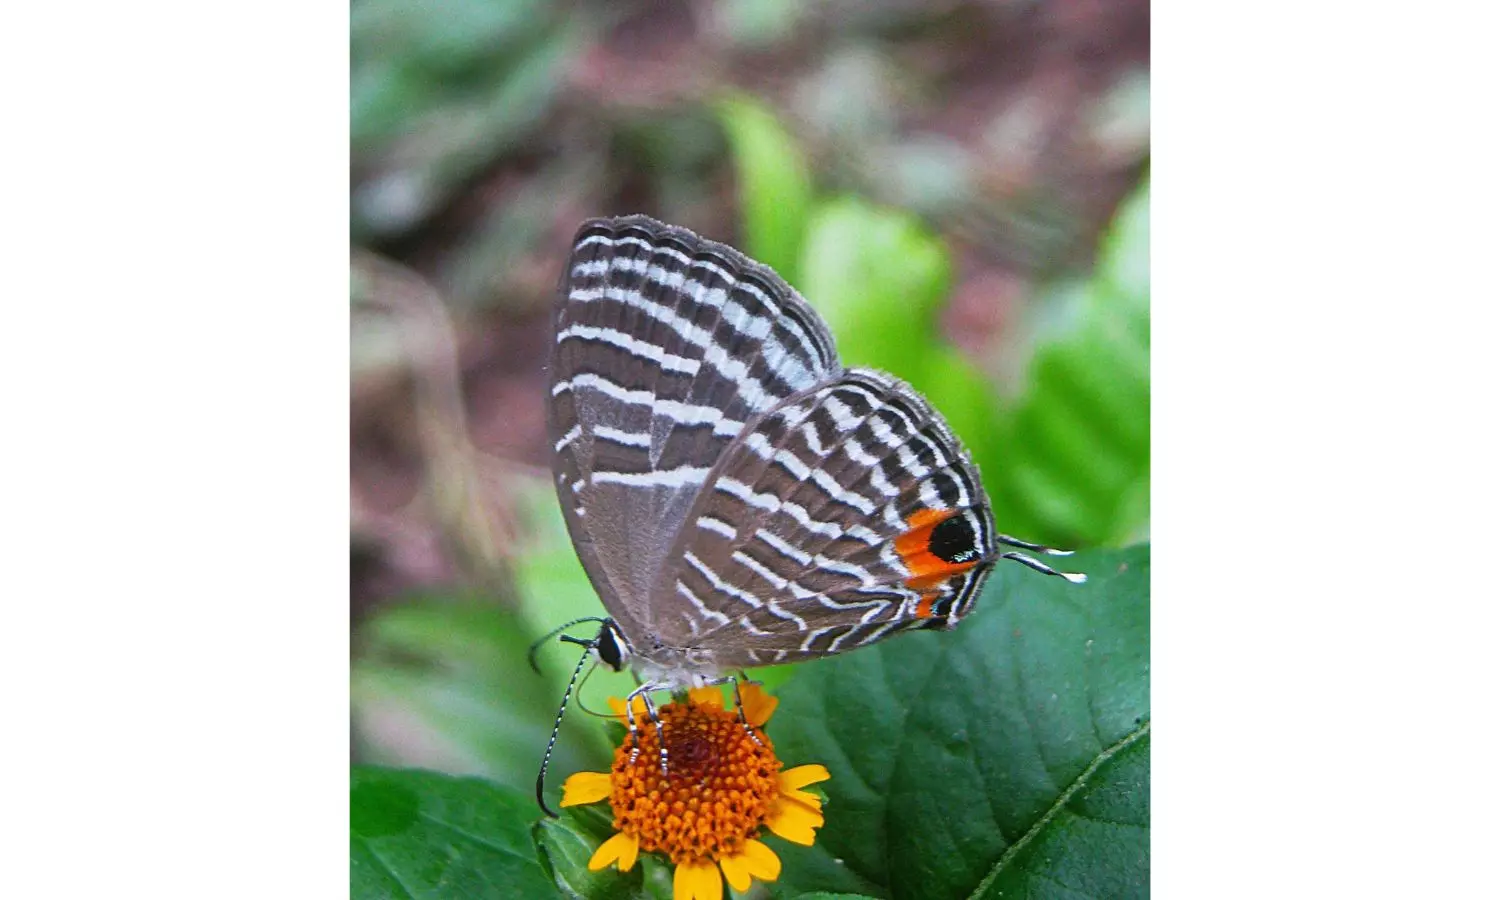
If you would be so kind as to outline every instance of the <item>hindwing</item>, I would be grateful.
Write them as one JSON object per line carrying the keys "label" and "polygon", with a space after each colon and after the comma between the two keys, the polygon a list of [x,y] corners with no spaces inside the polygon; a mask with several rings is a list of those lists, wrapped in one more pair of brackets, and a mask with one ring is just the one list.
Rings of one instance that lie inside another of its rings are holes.
{"label": "hindwing", "polygon": [[725,670],[823,656],[852,649],[913,627],[952,627],[968,610],[998,555],[992,515],[977,472],[961,445],[929,403],[901,380],[875,370],[852,369],[773,408],[730,444],[706,480],[656,586],[653,630],[665,646],[710,659]]}

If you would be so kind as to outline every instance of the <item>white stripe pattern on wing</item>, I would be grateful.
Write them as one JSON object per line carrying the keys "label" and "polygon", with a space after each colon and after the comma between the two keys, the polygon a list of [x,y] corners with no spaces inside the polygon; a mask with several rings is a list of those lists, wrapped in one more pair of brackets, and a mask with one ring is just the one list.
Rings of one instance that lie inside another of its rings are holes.
{"label": "white stripe pattern on wing", "polygon": [[609,245],[633,245],[654,253],[665,253],[687,268],[682,272],[670,273],[663,267],[649,265],[647,260],[619,257],[582,263],[572,269],[574,276],[585,277],[604,274],[611,266],[627,271],[644,273],[646,279],[663,286],[674,287],[682,281],[674,281],[672,276],[685,277],[686,271],[696,267],[704,269],[724,279],[731,288],[737,287],[756,299],[765,311],[760,318],[783,318],[808,359],[821,361],[821,356],[800,323],[785,314],[781,306],[752,282],[739,279],[732,273],[708,259],[688,256],[665,244],[655,244],[640,238],[626,236],[616,239],[603,235],[591,235],[575,244],[575,250],[598,243]]}
{"label": "white stripe pattern on wing", "polygon": [[652,391],[627,388],[597,373],[582,372],[554,385],[551,393],[556,397],[567,391],[583,388],[593,389],[613,399],[626,404],[651,406],[653,415],[671,419],[679,425],[714,424],[714,435],[735,436],[743,429],[743,422],[726,418],[722,410],[716,407],[683,403],[679,401],[658,398]]}
{"label": "white stripe pattern on wing", "polygon": [[869,468],[871,485],[881,492],[884,497],[891,498],[899,495],[899,489],[889,481],[879,463]]}
{"label": "white stripe pattern on wing", "polygon": [[835,425],[840,432],[846,433],[855,429],[863,419],[855,414],[847,405],[835,397],[828,397],[824,402],[823,406],[834,418]]}
{"label": "white stripe pattern on wing", "polygon": [[721,476],[714,483],[714,489],[735,497],[757,508],[769,511],[784,511],[795,521],[811,533],[831,538],[850,536],[871,546],[879,544],[882,539],[872,531],[861,526],[844,527],[835,522],[829,522],[812,519],[805,508],[793,501],[784,501],[775,494],[767,492],[757,492],[743,482],[728,476]]}
{"label": "white stripe pattern on wing", "polygon": [[803,566],[810,564],[813,556],[795,547],[772,532],[764,528],[758,528],[754,536],[782,555],[791,559]]}
{"label": "white stripe pattern on wing", "polygon": [[[742,551],[736,551],[731,558],[757,574],[769,583],[778,591],[788,591],[800,602],[815,600],[825,608],[841,611],[864,604],[839,604],[825,594],[813,591],[793,580],[780,575]],[[766,604],[767,610],[787,620],[797,622],[799,627],[806,628],[805,622],[799,617],[785,610],[772,600],[768,600]]]}
{"label": "white stripe pattern on wing", "polygon": [[619,348],[634,356],[650,360],[666,371],[692,375],[698,373],[700,361],[666,352],[664,348],[615,329],[578,324],[573,324],[559,331],[557,337],[557,344],[571,338],[607,344]]}
{"label": "white stripe pattern on wing", "polygon": [[877,508],[870,500],[857,492],[845,489],[839,482],[826,472],[820,469],[814,469],[810,471],[810,479],[835,501],[855,509],[866,515],[873,514]]}
{"label": "white stripe pattern on wing", "polygon": [[[755,412],[763,411],[776,403],[781,397],[769,391],[759,379],[749,374],[750,365],[739,359],[731,358],[726,349],[714,341],[711,333],[676,313],[676,309],[651,302],[640,293],[615,286],[575,290],[569,295],[572,302],[588,303],[606,299],[640,310],[648,316],[668,326],[686,342],[704,351],[703,362],[717,370],[725,379],[735,383],[744,402]],[[804,368],[787,376],[793,390],[804,386],[812,374]],[[768,336],[761,352],[766,352],[772,340]],[[723,318],[730,319],[730,312],[727,308]],[[738,304],[727,305],[743,311]]]}
{"label": "white stripe pattern on wing", "polygon": [[720,519],[707,515],[699,516],[696,522],[697,527],[714,532],[728,539],[733,540],[737,533],[734,527]]}
{"label": "white stripe pattern on wing", "polygon": [[840,626],[824,626],[810,631],[798,649],[803,652],[811,652],[811,644],[818,638]]}
{"label": "white stripe pattern on wing", "polygon": [[877,585],[879,581],[865,568],[849,562],[831,559],[819,553],[814,559],[814,564],[820,568],[851,576],[859,580],[862,586],[869,587]]}
{"label": "white stripe pattern on wing", "polygon": [[754,572],[774,587],[778,591],[786,589],[791,580],[774,572],[741,550],[736,550],[731,555],[731,559]]}
{"label": "white stripe pattern on wing", "polygon": [[726,582],[715,573],[694,554],[690,551],[685,551],[682,558],[707,581],[714,590],[735,598],[749,605],[756,610],[764,608],[764,603],[753,595]]}
{"label": "white stripe pattern on wing", "polygon": [[581,436],[581,426],[575,423],[554,445],[555,452],[560,452],[575,440]]}
{"label": "white stripe pattern on wing", "polygon": [[[858,646],[863,646],[881,638],[891,630],[900,624],[899,620],[894,620],[879,627],[863,640],[859,642]],[[851,628],[834,639],[830,644],[828,652],[833,653],[838,651],[842,642],[852,634],[855,629]]]}
{"label": "white stripe pattern on wing", "polygon": [[810,422],[805,422],[801,427],[800,432],[811,451],[818,456],[822,457],[827,455],[827,451],[821,442],[814,423]]}
{"label": "white stripe pattern on wing", "polygon": [[597,470],[592,473],[592,483],[597,484],[619,484],[636,487],[660,487],[677,488],[701,484],[710,470],[706,467],[681,466],[676,468],[644,472],[617,472],[605,470]]}
{"label": "white stripe pattern on wing", "polygon": [[[690,602],[700,614],[706,618],[720,620],[721,624],[726,625],[732,621],[728,616],[709,607],[679,580],[676,584],[676,592]],[[697,632],[696,623],[689,617],[689,623],[695,633]]]}
{"label": "white stripe pattern on wing", "polygon": [[[875,416],[870,417],[871,429],[887,447],[895,449],[900,462],[914,477],[919,479],[953,464],[957,460],[948,454],[942,447],[923,435],[916,425],[900,408],[888,403],[883,403],[864,390],[855,389],[900,419],[908,435],[905,439],[895,434],[888,425]],[[911,441],[919,442],[931,451],[933,460],[930,466],[921,463],[914,452],[904,444]],[[972,499],[961,478],[955,476],[953,480],[959,495],[958,506],[971,506]],[[932,420],[942,433],[947,434],[940,420]],[[948,439],[953,440],[949,434]]]}
{"label": "white stripe pattern on wing", "polygon": [[646,432],[630,432],[608,426],[598,425],[594,429],[595,438],[626,446],[648,448],[651,444],[651,435]]}

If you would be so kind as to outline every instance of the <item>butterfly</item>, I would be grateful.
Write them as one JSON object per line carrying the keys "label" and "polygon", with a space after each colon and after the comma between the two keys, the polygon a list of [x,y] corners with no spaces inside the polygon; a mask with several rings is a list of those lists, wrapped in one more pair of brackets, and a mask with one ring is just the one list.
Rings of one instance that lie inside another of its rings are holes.
{"label": "butterfly", "polygon": [[[547,405],[555,486],[573,545],[609,616],[583,620],[600,624],[594,638],[562,638],[588,647],[563,698],[563,708],[588,657],[616,671],[632,668],[641,682],[626,701],[640,695],[653,721],[652,692],[731,682],[746,668],[828,657],[914,629],[951,629],[969,612],[994,564],[1007,559],[1078,582],[1021,551],[1063,553],[997,532],[978,471],[937,410],[908,384],[882,371],[841,365],[829,329],[808,302],[770,268],[690,231],[638,215],[588,220],[578,229],[553,308]],[[538,779],[538,800],[552,746],[550,741]]]}

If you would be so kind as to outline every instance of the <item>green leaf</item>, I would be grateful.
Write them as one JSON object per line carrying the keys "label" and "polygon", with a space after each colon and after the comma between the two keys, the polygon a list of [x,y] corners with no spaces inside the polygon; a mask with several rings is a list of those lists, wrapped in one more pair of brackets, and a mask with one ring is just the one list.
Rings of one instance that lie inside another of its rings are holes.
{"label": "green leaf", "polygon": [[643,865],[636,865],[629,873],[621,873],[613,866],[597,871],[588,871],[587,862],[610,832],[608,819],[591,807],[582,807],[582,814],[574,810],[565,811],[560,819],[543,818],[535,827],[535,836],[542,855],[543,866],[549,871],[562,895],[587,900],[627,900],[641,896]]}
{"label": "green leaf", "polygon": [[1138,538],[1149,519],[1149,185],[1145,185],[1121,207],[1103,241],[1095,275],[1087,282],[1054,286],[1050,305],[1063,320],[1040,342],[1029,368],[1027,390],[1001,419],[997,440],[973,446],[991,495],[996,520],[1007,533],[1068,547],[1119,543]]}
{"label": "green leaf", "polygon": [[770,727],[779,755],[788,765],[827,764],[825,823],[813,848],[778,847],[785,869],[773,892],[787,899],[812,890],[855,892],[894,899],[955,900],[972,897],[1146,897],[1149,869],[1149,547],[1120,551],[1089,551],[1067,561],[1091,576],[1087,585],[1073,585],[1005,562],[990,580],[975,612],[952,633],[907,635],[803,668],[780,691],[781,706]]}
{"label": "green leaf", "polygon": [[811,183],[806,164],[795,142],[766,107],[749,98],[733,97],[719,102],[718,110],[733,151],[745,225],[743,250],[751,257],[776,270],[788,283],[799,287],[801,280],[801,252],[811,198]]}
{"label": "green leaf", "polygon": [[429,772],[358,767],[351,771],[350,817],[351,829],[351,898],[426,898],[455,897],[529,898],[553,896],[556,889],[540,865],[530,828],[537,811],[529,796],[479,779],[453,777]]}

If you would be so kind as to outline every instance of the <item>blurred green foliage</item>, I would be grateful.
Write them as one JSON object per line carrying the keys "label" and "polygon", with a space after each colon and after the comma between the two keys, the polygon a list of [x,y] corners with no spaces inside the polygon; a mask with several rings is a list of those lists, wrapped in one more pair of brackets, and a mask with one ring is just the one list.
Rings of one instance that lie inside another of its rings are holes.
{"label": "blurred green foliage", "polygon": [[995,452],[981,454],[981,464],[995,470],[994,515],[1003,528],[1060,545],[1115,543],[1142,538],[1149,520],[1149,184],[1145,184],[1124,204],[1102,242],[1098,265],[1091,278],[1054,286],[1053,307],[1064,315],[1038,343],[1029,372],[1028,389],[1007,411]]}
{"label": "blurred green foliage", "polygon": [[482,168],[507,148],[515,147],[531,135],[563,82],[565,67],[581,42],[583,21],[542,0],[434,0],[416,4],[401,0],[359,0],[351,4],[351,140],[355,172],[368,175],[356,188],[351,204],[352,232],[358,240],[399,234],[435,211]]}
{"label": "blurred green foliage", "polygon": [[770,267],[796,287],[801,285],[802,249],[813,192],[807,167],[798,148],[768,109],[748,98],[734,97],[720,102],[719,112],[733,151],[744,225],[743,252]]}
{"label": "blurred green foliage", "polygon": [[[530,670],[526,651],[538,630],[517,615],[485,602],[439,597],[419,599],[384,610],[361,629],[350,683],[358,732],[372,739],[393,731],[422,736],[416,744],[370,739],[363,753],[371,763],[411,763],[414,757],[425,765],[460,774],[474,774],[529,791],[571,663],[547,652],[541,659],[542,675]],[[605,760],[608,748],[604,735],[582,715],[567,723],[554,763],[564,772]],[[601,694],[591,698],[603,708]]]}

